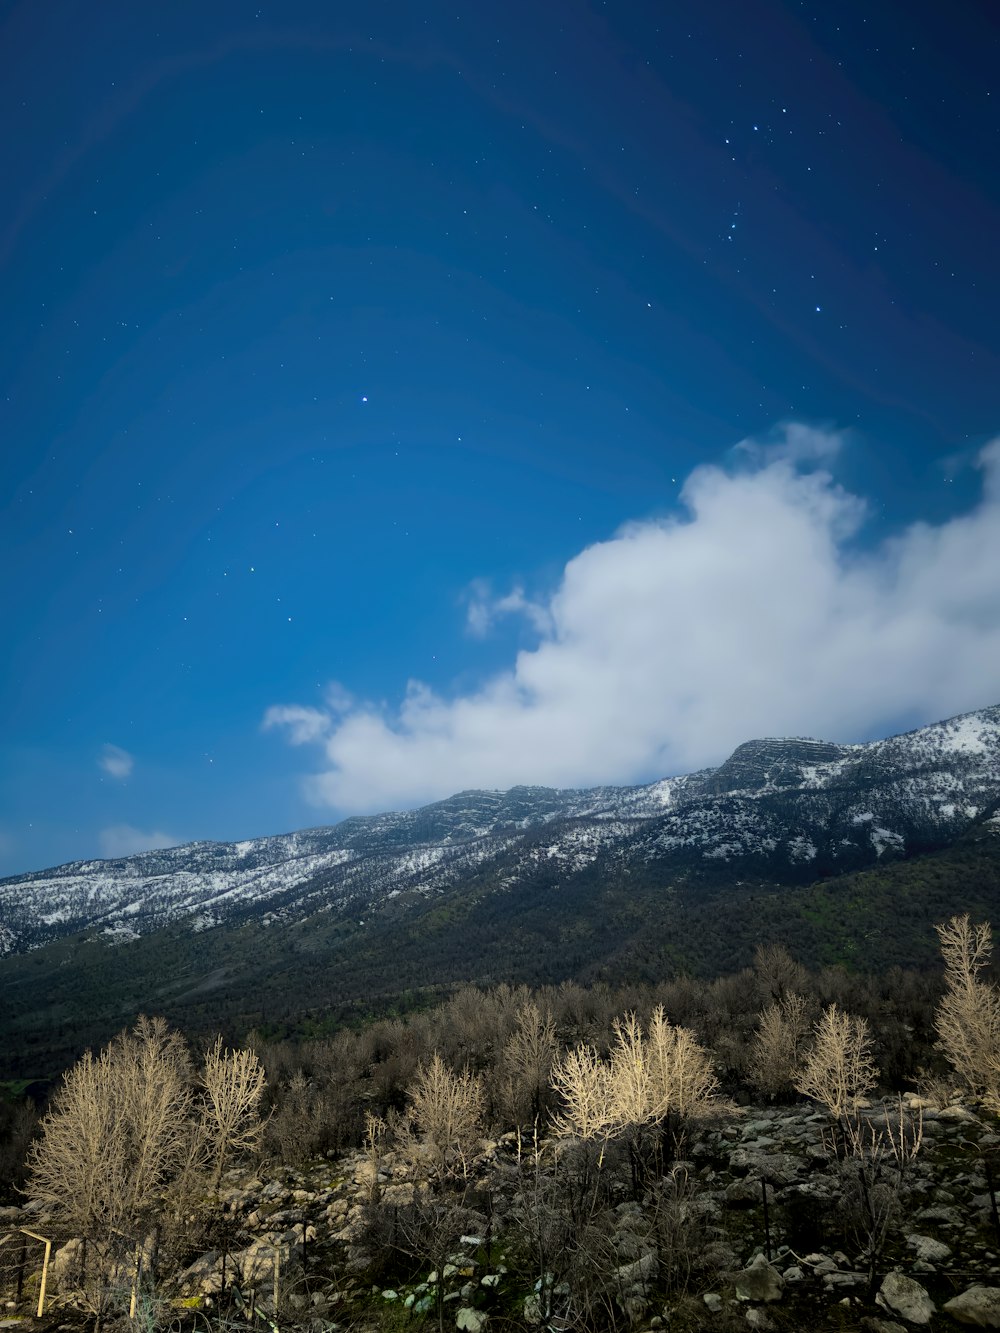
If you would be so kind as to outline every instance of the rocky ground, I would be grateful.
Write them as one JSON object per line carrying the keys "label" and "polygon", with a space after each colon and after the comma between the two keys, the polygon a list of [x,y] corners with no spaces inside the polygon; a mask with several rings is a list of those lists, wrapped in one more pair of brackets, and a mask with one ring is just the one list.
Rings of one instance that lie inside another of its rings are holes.
{"label": "rocky ground", "polygon": [[[489,1325],[560,1330],[603,1322],[641,1329],[864,1329],[872,1333],[896,1333],[902,1328],[1000,1327],[1000,1228],[990,1190],[995,1160],[1000,1180],[1000,1139],[994,1121],[961,1105],[937,1109],[912,1099],[906,1107],[875,1105],[861,1119],[854,1153],[833,1133],[827,1116],[809,1107],[749,1109],[695,1128],[673,1175],[672,1240],[650,1228],[643,1205],[628,1193],[625,1169],[609,1160],[598,1229],[605,1242],[591,1261],[607,1269],[584,1311],[557,1253],[549,1271],[523,1244],[526,1185],[538,1180],[533,1153],[512,1134],[491,1145],[472,1163],[467,1185],[450,1187],[448,1228],[409,1246],[405,1258],[390,1242],[387,1228],[403,1227],[423,1201],[424,1215],[439,1216],[445,1194],[428,1192],[415,1175],[413,1152],[355,1153],[296,1172],[281,1168],[229,1172],[211,1247],[160,1281],[146,1323],[220,1314],[235,1283],[238,1320],[312,1328],[390,1328],[422,1321],[480,1333]],[[50,1318],[68,1319],[79,1242],[59,1247],[52,1265]],[[46,1216],[31,1203],[0,1213],[0,1234],[23,1226],[46,1235]],[[462,1232],[463,1208],[479,1225]],[[23,1308],[8,1308],[8,1321],[26,1317]],[[512,1236],[516,1217],[522,1218],[521,1242]]]}

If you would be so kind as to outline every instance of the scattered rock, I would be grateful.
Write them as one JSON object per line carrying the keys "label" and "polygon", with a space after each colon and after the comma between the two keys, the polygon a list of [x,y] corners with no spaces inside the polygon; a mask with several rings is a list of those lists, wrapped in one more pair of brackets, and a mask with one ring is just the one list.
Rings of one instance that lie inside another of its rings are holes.
{"label": "scattered rock", "polygon": [[463,1307],[456,1311],[456,1325],[458,1329],[464,1330],[468,1333],[483,1333],[488,1323],[488,1314],[471,1307]]}
{"label": "scattered rock", "polygon": [[983,1328],[1000,1328],[1000,1288],[975,1285],[946,1302],[943,1308],[956,1322]]}
{"label": "scattered rock", "polygon": [[891,1272],[886,1276],[876,1297],[877,1304],[911,1323],[920,1324],[929,1323],[935,1311],[934,1303],[921,1284],[899,1272]]}
{"label": "scattered rock", "polygon": [[907,1245],[916,1251],[917,1259],[925,1262],[938,1263],[950,1257],[952,1252],[948,1245],[931,1237],[917,1234],[911,1234],[906,1237]]}
{"label": "scattered rock", "polygon": [[767,1260],[763,1254],[759,1254],[746,1269],[735,1276],[735,1287],[737,1298],[744,1300],[763,1302],[773,1302],[781,1299],[785,1283],[782,1276]]}
{"label": "scattered rock", "polygon": [[752,1307],[745,1312],[745,1318],[747,1323],[751,1328],[759,1330],[763,1333],[768,1333],[776,1327],[773,1320],[764,1311],[756,1307]]}
{"label": "scattered rock", "polygon": [[524,1299],[523,1310],[523,1317],[526,1323],[534,1327],[536,1327],[542,1323],[542,1312],[540,1299],[538,1293],[531,1293]]}

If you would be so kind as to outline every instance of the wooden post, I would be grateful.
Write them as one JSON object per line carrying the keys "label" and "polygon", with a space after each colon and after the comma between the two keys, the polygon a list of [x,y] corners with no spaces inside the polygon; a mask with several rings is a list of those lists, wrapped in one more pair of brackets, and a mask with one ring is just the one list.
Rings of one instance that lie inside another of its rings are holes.
{"label": "wooden post", "polygon": [[279,1299],[280,1247],[276,1246],[274,1250],[273,1279],[273,1307],[275,1315],[277,1315]]}
{"label": "wooden post", "polygon": [[24,1270],[26,1262],[26,1237],[22,1231],[20,1255],[17,1270],[15,1302],[17,1306],[20,1306],[23,1293],[23,1282]]}
{"label": "wooden post", "polygon": [[44,1242],[45,1247],[43,1259],[43,1266],[40,1284],[38,1305],[37,1308],[37,1317],[41,1318],[44,1312],[44,1308],[47,1284],[47,1280],[52,1244],[51,1240],[47,1239]]}
{"label": "wooden post", "polygon": [[141,1246],[137,1243],[135,1254],[135,1262],[133,1278],[131,1288],[129,1314],[130,1321],[134,1321],[136,1314],[138,1291],[141,1273],[141,1261],[142,1257]]}
{"label": "wooden post", "polygon": [[22,1227],[23,1234],[39,1241],[44,1244],[43,1262],[37,1309],[37,1317],[43,1317],[47,1283],[47,1277],[51,1254],[52,1240]]}

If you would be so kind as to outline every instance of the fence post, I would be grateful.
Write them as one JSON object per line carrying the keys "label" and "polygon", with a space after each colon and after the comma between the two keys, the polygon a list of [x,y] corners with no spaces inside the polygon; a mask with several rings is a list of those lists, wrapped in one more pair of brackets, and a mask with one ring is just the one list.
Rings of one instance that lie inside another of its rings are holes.
{"label": "fence post", "polygon": [[26,1236],[22,1231],[20,1254],[17,1270],[16,1287],[16,1292],[15,1299],[17,1306],[20,1306],[23,1293],[23,1279],[27,1253]]}
{"label": "fence post", "polygon": [[45,1239],[44,1244],[45,1248],[44,1252],[42,1273],[41,1277],[37,1310],[37,1317],[41,1318],[44,1312],[48,1272],[50,1260],[52,1243],[51,1239]]}
{"label": "fence post", "polygon": [[138,1291],[141,1277],[142,1255],[141,1245],[137,1243],[135,1254],[135,1264],[130,1298],[129,1317],[130,1321],[134,1321],[136,1313]]}

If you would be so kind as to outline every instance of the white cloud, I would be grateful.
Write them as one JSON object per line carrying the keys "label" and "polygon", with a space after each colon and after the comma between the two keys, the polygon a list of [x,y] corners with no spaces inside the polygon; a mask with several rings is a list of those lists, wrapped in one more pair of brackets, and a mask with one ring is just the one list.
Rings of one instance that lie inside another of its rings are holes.
{"label": "white cloud", "polygon": [[[854,541],[865,520],[867,504],[838,485],[827,468],[841,442],[838,434],[790,424],[779,437],[733,451],[733,467],[699,466],[685,482],[682,516],[632,523],[611,539],[586,548],[566,564],[560,583],[543,604],[529,604],[519,589],[500,613],[524,612],[540,640],[477,690],[447,698],[412,680],[397,711],[358,702],[339,712],[289,706],[268,710],[266,725],[289,725],[291,741],[321,745],[322,769],[305,780],[312,800],[345,812],[411,804],[470,787],[506,787],[520,782],[562,785],[638,781],[718,762],[740,741],[756,736],[801,734],[848,740],[890,729],[901,718],[933,719],[1000,700],[1000,439],[981,451],[982,498],[970,511],[937,525],[918,522],[873,547]],[[477,626],[485,632],[499,610],[480,587]]]}
{"label": "white cloud", "polygon": [[734,458],[742,458],[759,466],[781,461],[797,464],[814,464],[831,463],[844,446],[846,432],[796,422],[783,422],[764,439],[746,439],[737,443],[732,452]]}
{"label": "white cloud", "polygon": [[467,610],[467,629],[475,637],[485,637],[499,618],[508,615],[522,615],[540,635],[551,631],[552,623],[548,608],[540,602],[528,598],[521,586],[516,586],[503,597],[494,597],[487,582],[478,580],[472,585]]}
{"label": "white cloud", "polygon": [[119,824],[103,828],[99,836],[102,855],[107,858],[119,858],[146,851],[160,849],[179,845],[182,840],[168,833],[157,831],[146,832],[127,824]]}
{"label": "white cloud", "polygon": [[325,736],[332,726],[333,720],[330,714],[315,708],[292,705],[277,705],[269,708],[262,721],[262,728],[268,730],[277,727],[287,727],[291,744],[298,745],[316,741]]}
{"label": "white cloud", "polygon": [[134,757],[121,747],[108,743],[103,746],[97,761],[100,768],[109,775],[120,780],[124,780],[130,776],[134,767]]}

